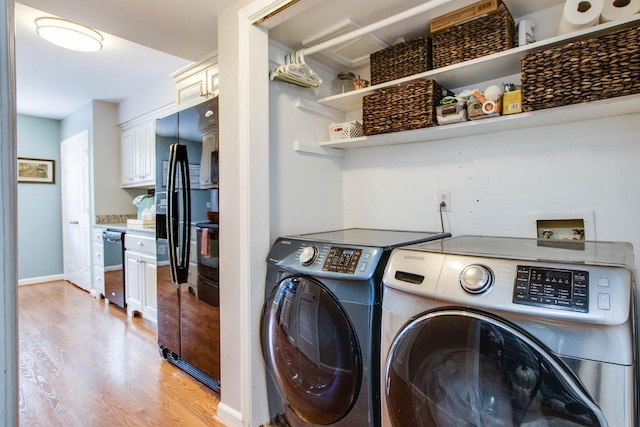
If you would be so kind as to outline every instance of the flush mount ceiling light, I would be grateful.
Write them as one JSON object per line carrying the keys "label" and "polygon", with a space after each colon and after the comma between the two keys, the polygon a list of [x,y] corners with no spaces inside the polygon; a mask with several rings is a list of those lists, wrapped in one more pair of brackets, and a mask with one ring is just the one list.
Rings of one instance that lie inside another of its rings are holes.
{"label": "flush mount ceiling light", "polygon": [[43,17],[35,20],[36,28],[37,33],[46,40],[52,43],[67,49],[85,52],[92,52],[100,50],[102,47],[103,36],[98,32],[92,28],[63,19],[50,17]]}

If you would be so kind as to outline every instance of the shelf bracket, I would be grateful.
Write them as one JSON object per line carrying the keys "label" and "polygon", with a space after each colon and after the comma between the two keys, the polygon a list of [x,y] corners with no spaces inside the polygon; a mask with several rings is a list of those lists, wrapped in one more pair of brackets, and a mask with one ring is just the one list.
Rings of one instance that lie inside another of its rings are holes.
{"label": "shelf bracket", "polygon": [[294,150],[301,153],[315,154],[329,157],[342,158],[344,157],[344,151],[336,148],[321,147],[316,143],[305,142],[301,141],[294,141],[293,146]]}
{"label": "shelf bracket", "polygon": [[304,98],[298,97],[295,102],[295,107],[300,110],[322,117],[329,119],[335,122],[343,122],[345,119],[344,113],[337,109],[331,107],[325,106],[314,101]]}

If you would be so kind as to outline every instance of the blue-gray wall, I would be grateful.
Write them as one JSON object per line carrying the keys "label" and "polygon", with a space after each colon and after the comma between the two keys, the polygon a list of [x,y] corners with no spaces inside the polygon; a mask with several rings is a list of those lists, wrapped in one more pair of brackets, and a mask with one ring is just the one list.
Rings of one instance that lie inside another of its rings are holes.
{"label": "blue-gray wall", "polygon": [[55,184],[18,183],[18,280],[60,275],[63,273],[63,266],[61,213],[60,159],[61,121],[21,115],[17,115],[17,149],[18,157],[51,159],[55,160]]}

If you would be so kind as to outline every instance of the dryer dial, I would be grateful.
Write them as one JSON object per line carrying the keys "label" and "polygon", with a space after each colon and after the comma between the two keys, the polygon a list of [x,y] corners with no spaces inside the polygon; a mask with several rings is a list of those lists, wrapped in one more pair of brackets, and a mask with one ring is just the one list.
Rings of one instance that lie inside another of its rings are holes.
{"label": "dryer dial", "polygon": [[460,274],[459,278],[460,284],[465,291],[472,294],[478,294],[486,291],[493,285],[493,273],[488,267],[478,264],[473,264],[464,268]]}
{"label": "dryer dial", "polygon": [[302,249],[299,257],[301,265],[305,266],[309,266],[317,259],[318,255],[318,249],[313,246],[307,246]]}

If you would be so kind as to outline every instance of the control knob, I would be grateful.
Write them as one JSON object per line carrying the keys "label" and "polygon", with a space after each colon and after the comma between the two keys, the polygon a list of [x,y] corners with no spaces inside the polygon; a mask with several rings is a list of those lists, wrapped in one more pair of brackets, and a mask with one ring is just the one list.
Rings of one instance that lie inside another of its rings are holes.
{"label": "control knob", "polygon": [[460,274],[459,278],[460,284],[465,291],[472,294],[479,294],[489,289],[493,283],[493,273],[488,267],[478,264],[473,264],[464,268]]}
{"label": "control knob", "polygon": [[306,266],[310,265],[317,259],[318,253],[318,249],[313,246],[307,246],[302,249],[299,257],[301,265]]}

